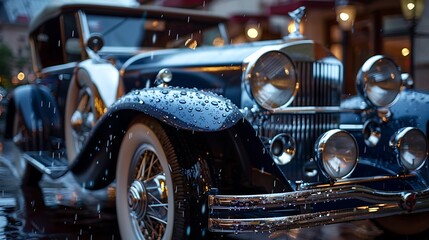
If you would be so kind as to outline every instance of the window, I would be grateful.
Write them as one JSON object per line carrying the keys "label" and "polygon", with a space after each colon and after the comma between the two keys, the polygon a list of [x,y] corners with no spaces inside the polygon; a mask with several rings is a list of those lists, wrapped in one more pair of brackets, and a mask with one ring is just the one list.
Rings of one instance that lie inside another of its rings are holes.
{"label": "window", "polygon": [[56,18],[48,21],[38,29],[32,33],[32,38],[34,42],[35,51],[40,62],[41,67],[43,68],[64,63],[61,38],[59,18]]}

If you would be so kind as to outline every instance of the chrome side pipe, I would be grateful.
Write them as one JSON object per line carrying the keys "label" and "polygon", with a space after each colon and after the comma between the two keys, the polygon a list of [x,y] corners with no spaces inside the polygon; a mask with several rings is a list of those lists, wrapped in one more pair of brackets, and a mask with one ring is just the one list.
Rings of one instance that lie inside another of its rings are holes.
{"label": "chrome side pipe", "polygon": [[[328,224],[389,216],[398,214],[415,213],[429,210],[429,188],[422,191],[403,191],[393,192],[376,190],[363,186],[356,185],[354,186],[342,186],[317,189],[304,190],[296,192],[292,192],[269,194],[232,196],[226,195],[209,195],[209,207],[211,214],[209,221],[209,230],[213,232],[229,232],[233,233],[244,232],[267,232],[302,227],[309,227]],[[370,204],[369,205],[325,211],[315,212],[305,212],[298,214],[278,217],[256,218],[246,218],[246,214],[249,210],[274,211],[294,207],[304,207],[310,211],[309,205],[327,202],[336,200],[362,200]],[[225,209],[233,212],[235,218],[226,217],[222,218],[213,217],[218,213],[225,213]]]}

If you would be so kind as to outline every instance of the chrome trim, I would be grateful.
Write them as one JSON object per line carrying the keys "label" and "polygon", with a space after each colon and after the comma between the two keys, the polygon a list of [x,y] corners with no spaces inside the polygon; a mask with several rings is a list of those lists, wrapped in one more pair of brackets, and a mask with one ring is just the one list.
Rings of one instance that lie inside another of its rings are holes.
{"label": "chrome trim", "polygon": [[353,185],[361,184],[371,182],[375,182],[393,180],[397,179],[404,180],[413,178],[417,177],[413,174],[403,174],[405,175],[389,176],[385,176],[365,177],[349,179],[339,179],[334,182],[324,184],[316,183],[301,183],[300,185],[300,189],[298,190],[312,189],[319,188],[323,188],[336,186]]}
{"label": "chrome trim", "polygon": [[305,107],[307,106],[302,106],[300,107],[294,107],[280,108],[271,110],[266,114],[306,114],[327,113],[361,113],[366,111],[366,109],[350,109],[334,106],[325,106],[315,107],[311,106]]}
{"label": "chrome trim", "polygon": [[339,127],[340,129],[350,131],[362,130],[364,126],[363,124],[340,124]]}
{"label": "chrome trim", "polygon": [[[208,225],[209,231],[214,232],[232,233],[245,232],[270,232],[287,229],[309,227],[324,225],[375,218],[385,217],[400,214],[407,214],[409,211],[400,207],[397,203],[392,204],[379,204],[368,206],[331,211],[327,211],[290,216],[265,218],[241,219],[225,219],[209,218]],[[416,213],[425,211],[429,209],[429,203],[423,202],[414,212]]]}
{"label": "chrome trim", "polygon": [[25,153],[22,154],[23,159],[27,161],[38,169],[39,169],[43,172],[49,175],[52,173],[50,169],[46,167],[42,164],[27,154]]}
{"label": "chrome trim", "polygon": [[[382,191],[358,185],[352,185],[350,186],[338,186],[305,190],[301,191],[270,194],[248,195],[235,196],[231,195],[209,195],[208,199],[210,216],[216,216],[216,214],[226,210],[233,211],[235,218],[227,217],[223,218],[213,217],[209,217],[209,230],[213,232],[232,232],[236,233],[240,232],[273,231],[301,227],[308,227],[335,223],[356,220],[375,218],[394,215],[398,214],[413,213],[429,210],[429,188],[419,191]],[[311,211],[311,204],[320,203],[339,200],[362,200],[372,204],[368,205],[351,208],[345,208],[327,211],[313,212],[305,212],[305,210]],[[301,213],[280,217],[246,218],[247,211],[261,210],[266,211],[272,209],[285,209],[291,207],[300,207]]]}

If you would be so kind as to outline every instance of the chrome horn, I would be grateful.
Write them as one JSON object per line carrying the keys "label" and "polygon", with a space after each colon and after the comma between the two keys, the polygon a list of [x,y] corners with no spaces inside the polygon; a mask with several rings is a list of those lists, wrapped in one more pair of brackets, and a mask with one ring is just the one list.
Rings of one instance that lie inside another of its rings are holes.
{"label": "chrome horn", "polygon": [[270,152],[276,164],[280,165],[284,165],[290,162],[294,159],[296,152],[296,145],[295,141],[290,135],[282,133],[277,135],[272,139],[270,140],[269,145]]}

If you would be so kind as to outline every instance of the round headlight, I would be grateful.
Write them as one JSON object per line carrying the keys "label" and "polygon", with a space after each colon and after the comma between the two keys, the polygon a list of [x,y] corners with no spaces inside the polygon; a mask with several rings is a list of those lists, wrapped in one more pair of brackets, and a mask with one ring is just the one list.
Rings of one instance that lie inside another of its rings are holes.
{"label": "round headlight", "polygon": [[357,76],[356,82],[358,91],[366,100],[368,104],[377,107],[387,107],[394,104],[402,88],[402,78],[399,69],[395,63],[390,59],[380,55],[378,55],[370,58],[363,64]]}
{"label": "round headlight", "polygon": [[401,129],[395,133],[392,137],[390,143],[391,147],[394,149],[399,165],[406,169],[410,171],[416,170],[423,166],[428,156],[428,142],[426,137],[422,131],[416,128],[411,127],[407,127]]}
{"label": "round headlight", "polygon": [[249,63],[245,73],[245,81],[251,94],[259,106],[265,109],[270,110],[287,106],[293,99],[296,94],[299,85],[297,80],[296,71],[291,59],[281,52],[277,51],[269,51],[264,53],[254,61]]}
{"label": "round headlight", "polygon": [[357,164],[358,160],[358,148],[357,143],[354,137],[349,133],[345,131],[337,129],[335,129],[327,132],[320,136],[315,145],[315,153],[316,159],[320,166],[326,176],[332,179],[338,179],[346,177],[353,171]]}

